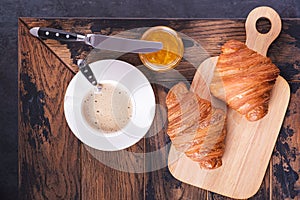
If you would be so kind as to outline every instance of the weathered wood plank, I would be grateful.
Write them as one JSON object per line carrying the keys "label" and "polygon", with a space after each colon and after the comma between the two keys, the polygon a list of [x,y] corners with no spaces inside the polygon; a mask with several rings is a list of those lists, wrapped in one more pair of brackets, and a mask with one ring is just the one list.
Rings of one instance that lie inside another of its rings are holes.
{"label": "weathered wood plank", "polygon": [[70,131],[64,118],[63,109],[64,92],[69,82],[73,75],[47,47],[39,42],[36,38],[31,37],[28,28],[19,20],[19,86],[19,102],[18,106],[19,118],[19,156],[19,199],[79,199],[81,195],[80,184],[80,143]]}
{"label": "weathered wood plank", "polygon": [[82,171],[81,175],[82,179],[82,199],[144,199],[144,156],[143,152],[144,146],[144,141],[143,139],[135,145],[127,149],[115,152],[105,152],[96,150],[84,145],[82,148],[82,158],[81,163],[82,167]]}
{"label": "weathered wood plank", "polygon": [[300,38],[299,34],[300,30],[300,20],[286,19],[288,20],[283,20],[282,32],[269,49],[269,53],[268,54],[274,63],[279,67],[280,71],[280,75],[288,81],[300,81]]}
{"label": "weathered wood plank", "polygon": [[291,98],[287,113],[278,139],[274,150],[272,159],[273,163],[272,168],[272,199],[300,199],[300,181],[299,177],[300,169],[300,107],[300,82],[290,82],[291,92]]}

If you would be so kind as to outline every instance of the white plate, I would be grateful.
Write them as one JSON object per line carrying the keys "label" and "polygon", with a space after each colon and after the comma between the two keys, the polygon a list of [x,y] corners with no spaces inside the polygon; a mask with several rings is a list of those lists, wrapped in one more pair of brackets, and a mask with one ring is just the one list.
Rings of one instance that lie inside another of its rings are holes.
{"label": "white plate", "polygon": [[114,151],[126,148],[136,143],[146,134],[150,127],[154,118],[155,110],[155,98],[153,90],[147,78],[135,67],[125,62],[117,60],[101,60],[90,64],[90,66],[95,75],[96,79],[100,82],[114,81],[123,85],[129,91],[133,105],[133,109],[132,116],[128,124],[124,128],[117,132],[113,133],[104,133],[91,127],[83,117],[81,109],[83,98],[94,88],[80,72],[75,75],[69,84],[65,95],[64,104],[64,111],[67,122],[74,135],[85,144],[95,149],[107,151]]}

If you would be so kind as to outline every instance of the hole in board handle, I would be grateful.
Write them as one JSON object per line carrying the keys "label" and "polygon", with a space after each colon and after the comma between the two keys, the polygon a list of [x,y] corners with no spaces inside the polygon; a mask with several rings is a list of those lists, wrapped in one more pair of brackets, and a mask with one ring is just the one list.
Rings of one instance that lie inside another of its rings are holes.
{"label": "hole in board handle", "polygon": [[256,22],[256,29],[259,33],[263,34],[267,34],[270,31],[271,27],[271,23],[269,19],[264,17],[259,18]]}

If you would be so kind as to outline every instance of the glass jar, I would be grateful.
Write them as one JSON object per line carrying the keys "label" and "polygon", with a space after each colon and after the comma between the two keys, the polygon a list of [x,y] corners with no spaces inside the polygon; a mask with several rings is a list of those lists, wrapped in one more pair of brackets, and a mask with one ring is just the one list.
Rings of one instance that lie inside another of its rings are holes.
{"label": "glass jar", "polygon": [[144,40],[162,42],[163,48],[156,52],[149,53],[139,54],[141,60],[144,65],[152,70],[157,71],[165,71],[173,68],[177,66],[180,62],[183,56],[184,48],[182,40],[178,33],[174,30],[168,27],[164,26],[157,26],[149,29],[143,34],[141,39]]}

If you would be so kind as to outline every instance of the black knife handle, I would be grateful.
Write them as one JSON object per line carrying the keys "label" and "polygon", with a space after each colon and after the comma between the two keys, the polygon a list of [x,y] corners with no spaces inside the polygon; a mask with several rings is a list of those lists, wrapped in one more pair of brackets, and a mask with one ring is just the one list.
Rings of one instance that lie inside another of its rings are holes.
{"label": "black knife handle", "polygon": [[78,34],[74,33],[72,33],[57,29],[44,27],[40,27],[38,30],[38,37],[42,38],[43,39],[52,39],[62,41],[77,41],[78,39]]}

